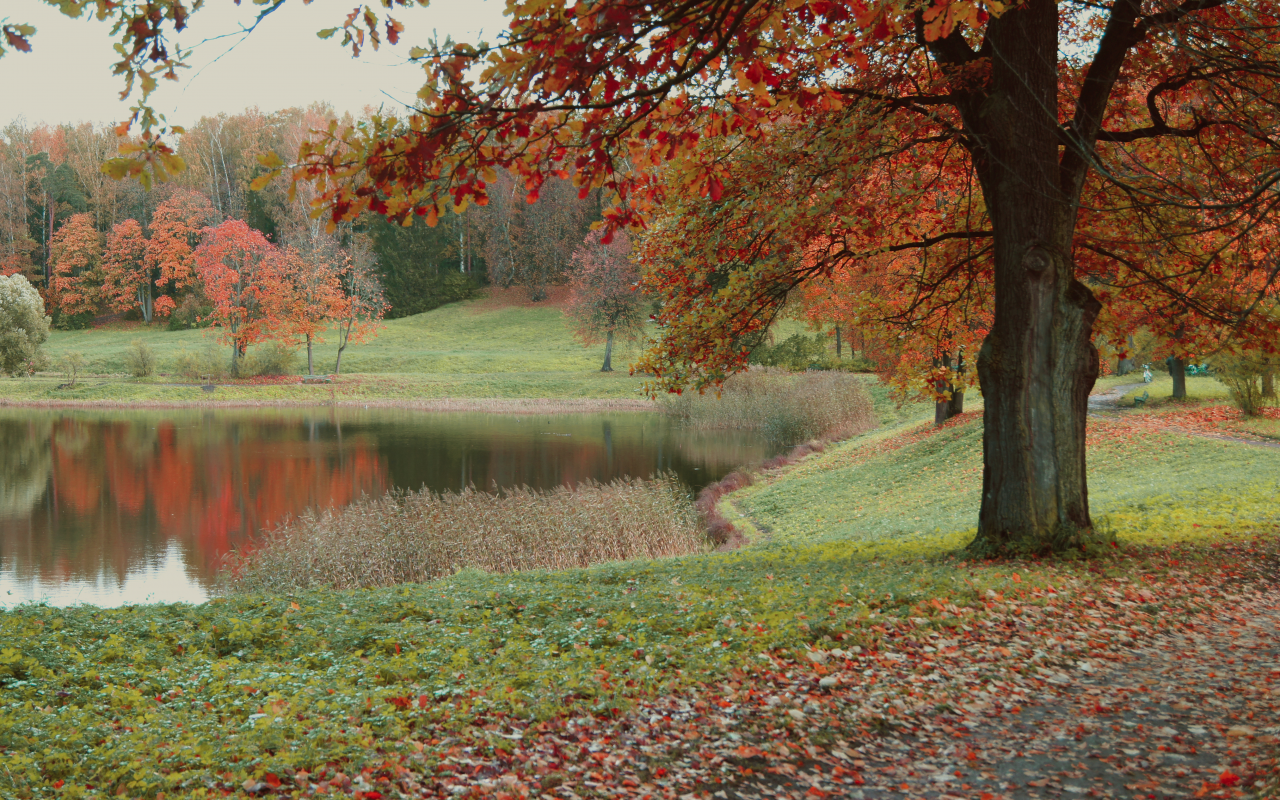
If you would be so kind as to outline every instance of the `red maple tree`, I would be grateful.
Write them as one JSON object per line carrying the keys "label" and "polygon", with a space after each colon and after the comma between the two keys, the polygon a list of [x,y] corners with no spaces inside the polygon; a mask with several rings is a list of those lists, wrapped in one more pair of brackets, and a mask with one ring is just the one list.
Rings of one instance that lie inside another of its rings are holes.
{"label": "red maple tree", "polygon": [[212,321],[222,328],[221,340],[232,347],[233,374],[239,374],[242,360],[248,347],[269,337],[275,327],[269,310],[289,307],[288,303],[272,296],[287,290],[280,277],[279,252],[261,233],[243,221],[233,219],[203,230],[204,239],[192,253],[192,262],[206,296],[213,303]]}
{"label": "red maple tree", "polygon": [[569,300],[564,312],[571,319],[576,337],[587,346],[605,341],[606,347],[601,372],[612,372],[611,359],[615,335],[634,340],[643,332],[646,315],[644,309],[644,296],[639,292],[640,270],[633,259],[631,239],[624,233],[617,234],[609,244],[602,244],[602,233],[592,232],[571,256],[572,271]]}

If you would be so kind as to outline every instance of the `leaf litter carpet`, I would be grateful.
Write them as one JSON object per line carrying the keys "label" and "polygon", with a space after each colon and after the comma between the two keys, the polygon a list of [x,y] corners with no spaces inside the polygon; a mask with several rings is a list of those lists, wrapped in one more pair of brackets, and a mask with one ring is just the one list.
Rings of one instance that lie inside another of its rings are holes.
{"label": "leaf litter carpet", "polygon": [[[918,716],[908,725],[889,727],[882,735],[863,736],[839,751],[738,785],[723,797],[808,797],[1041,798],[1072,797],[1174,798],[1279,796],[1275,777],[1277,736],[1280,725],[1280,596],[1272,584],[1222,596],[1217,610],[1207,610],[1148,638],[1133,640],[1121,633],[1070,666],[1038,671],[1038,678],[990,687],[988,699],[975,698],[959,706],[955,715]],[[1122,614],[1109,621],[1122,626]]]}
{"label": "leaf litter carpet", "polygon": [[[631,707],[598,714],[569,715],[534,723],[508,717],[439,744],[435,758],[384,777],[407,796],[578,797],[677,798],[1127,798],[1272,797],[1277,796],[1277,747],[1280,721],[1280,569],[1274,534],[1228,543],[1126,552],[1103,564],[962,564],[989,589],[953,603],[934,597],[904,609],[870,614],[847,631],[799,649],[762,651],[717,681],[660,696],[638,697]],[[810,608],[814,624],[828,614]]]}

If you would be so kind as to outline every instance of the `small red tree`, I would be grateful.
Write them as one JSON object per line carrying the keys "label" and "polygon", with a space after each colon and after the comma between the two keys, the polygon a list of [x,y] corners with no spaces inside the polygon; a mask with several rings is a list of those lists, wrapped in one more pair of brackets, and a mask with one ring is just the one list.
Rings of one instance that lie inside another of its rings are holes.
{"label": "small red tree", "polygon": [[335,309],[339,344],[335,367],[335,374],[340,374],[340,365],[343,352],[350,343],[363,343],[374,337],[381,328],[380,322],[389,307],[376,271],[377,259],[371,245],[363,239],[358,239],[344,254],[340,279],[342,296]]}
{"label": "small red tree", "polygon": [[279,254],[261,233],[240,220],[229,220],[217,226],[204,229],[204,241],[191,253],[197,276],[214,308],[210,318],[223,329],[222,341],[233,346],[232,373],[239,374],[240,362],[249,346],[268,337],[271,328],[267,309],[283,307],[284,302],[276,298],[263,302],[264,296],[281,290],[280,281],[269,275],[279,267],[271,263]]}
{"label": "small red tree", "polygon": [[102,244],[91,213],[80,213],[72,216],[52,237],[50,249],[52,275],[49,300],[65,315],[91,313],[97,310],[101,283],[99,269],[102,258]]}
{"label": "small red tree", "polygon": [[592,231],[571,256],[573,273],[570,283],[570,297],[566,312],[572,323],[576,337],[587,347],[602,340],[607,344],[601,372],[612,372],[611,358],[615,334],[634,340],[642,334],[644,320],[643,297],[636,288],[640,278],[639,271],[632,258],[630,238],[624,233],[617,233],[609,244],[602,243],[602,233]]}
{"label": "small red tree", "polygon": [[136,306],[141,312],[145,322],[150,323],[156,310],[153,300],[153,281],[146,263],[147,241],[137,220],[128,219],[115,225],[108,235],[102,262],[102,294],[113,309],[122,311]]}

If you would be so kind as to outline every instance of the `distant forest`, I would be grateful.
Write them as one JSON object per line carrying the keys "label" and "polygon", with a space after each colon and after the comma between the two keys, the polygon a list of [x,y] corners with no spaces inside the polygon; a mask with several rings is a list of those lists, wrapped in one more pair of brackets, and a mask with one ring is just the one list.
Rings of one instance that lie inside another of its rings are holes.
{"label": "distant forest", "polygon": [[[23,273],[48,297],[58,274],[68,275],[94,269],[95,265],[75,258],[75,248],[59,247],[59,232],[72,219],[96,232],[100,244],[109,246],[113,230],[132,219],[150,239],[158,209],[191,208],[194,218],[184,221],[192,231],[230,219],[240,219],[275,243],[288,244],[315,237],[324,224],[308,217],[308,186],[300,186],[297,201],[288,202],[288,179],[277,179],[261,191],[251,191],[250,182],[264,171],[257,157],[273,151],[288,162],[312,130],[325,129],[335,116],[325,105],[266,113],[253,109],[237,114],[202,118],[181,135],[177,149],[187,169],[148,192],[133,181],[116,181],[101,172],[101,163],[116,156],[122,140],[110,125],[32,126],[19,119],[0,129],[0,274]],[[577,189],[562,180],[543,187],[538,204],[526,203],[522,187],[510,175],[500,174],[488,205],[445,216],[434,229],[418,223],[406,229],[370,215],[338,231],[338,239],[366,238],[376,256],[377,270],[392,318],[419,313],[472,295],[482,285],[525,286],[534,301],[545,299],[549,288],[567,281],[573,253],[600,212],[598,194],[579,199]],[[201,304],[199,297],[175,297],[174,325],[189,325]],[[51,306],[60,327],[77,327],[93,314],[64,315]],[[359,124],[348,115],[339,124]],[[195,193],[208,202],[192,201]]]}

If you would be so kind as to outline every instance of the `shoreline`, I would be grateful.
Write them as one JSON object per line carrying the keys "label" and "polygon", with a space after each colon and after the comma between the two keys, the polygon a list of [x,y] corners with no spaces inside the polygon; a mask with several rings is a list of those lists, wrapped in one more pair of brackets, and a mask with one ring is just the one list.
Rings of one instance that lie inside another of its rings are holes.
{"label": "shoreline", "polygon": [[610,411],[629,412],[660,411],[658,402],[650,400],[607,398],[464,398],[426,398],[411,400],[377,399],[361,400],[334,400],[238,399],[195,401],[137,400],[18,400],[0,397],[0,408],[59,409],[107,409],[140,410],[238,408],[321,408],[398,409],[431,412],[476,412],[510,414],[566,414]]}

